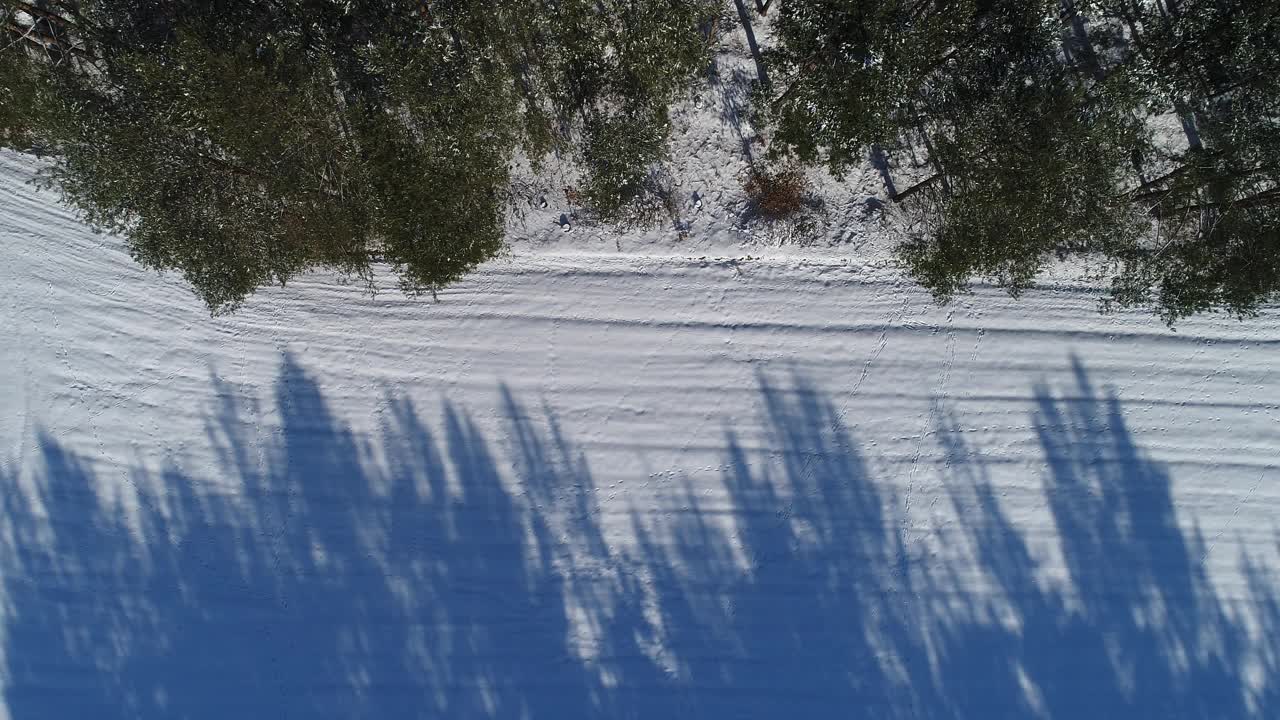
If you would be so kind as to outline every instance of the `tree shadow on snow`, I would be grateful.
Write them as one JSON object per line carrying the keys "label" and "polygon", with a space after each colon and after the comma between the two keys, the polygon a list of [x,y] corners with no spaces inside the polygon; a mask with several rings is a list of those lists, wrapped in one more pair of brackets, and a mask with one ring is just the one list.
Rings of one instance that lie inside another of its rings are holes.
{"label": "tree shadow on snow", "polygon": [[[759,380],[768,436],[746,440],[727,428],[721,476],[727,507],[701,503],[692,478],[673,482],[666,506],[631,510],[628,543],[601,522],[600,483],[549,407],[532,410],[503,387],[504,437],[487,439],[464,409],[445,401],[430,417],[403,397],[386,397],[381,432],[362,437],[333,415],[315,379],[286,355],[274,390],[281,430],[264,438],[255,431],[261,409],[219,384],[207,431],[222,460],[218,478],[193,478],[176,462],[166,472],[102,478],[58,438],[44,434],[34,484],[1,469],[4,701],[12,718],[429,718],[867,717],[872,718],[1276,717],[1280,611],[1273,569],[1245,558],[1250,607],[1262,628],[1253,636],[1205,577],[1202,540],[1179,529],[1166,470],[1146,459],[1126,427],[1118,398],[1097,390],[1080,367],[1068,398],[1037,386],[1032,420],[1043,454],[1043,497],[1057,528],[1054,537],[1031,537],[1008,516],[986,461],[953,416],[936,418],[946,461],[944,494],[959,521],[924,529],[903,478],[876,478],[828,396],[801,377]],[[131,492],[105,497],[100,488],[118,486]]]}

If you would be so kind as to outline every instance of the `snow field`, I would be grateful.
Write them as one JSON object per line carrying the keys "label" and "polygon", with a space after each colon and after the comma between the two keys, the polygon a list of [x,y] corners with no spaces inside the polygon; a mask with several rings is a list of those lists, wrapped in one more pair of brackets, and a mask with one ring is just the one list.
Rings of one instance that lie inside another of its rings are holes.
{"label": "snow field", "polygon": [[1276,717],[1280,700],[1280,534],[1278,317],[1196,319],[1171,332],[1143,313],[1095,314],[1097,295],[1070,285],[1040,289],[1015,302],[993,288],[940,308],[884,260],[795,251],[691,257],[668,245],[644,255],[525,244],[430,302],[385,291],[372,298],[319,274],[255,296],[237,316],[210,319],[178,279],[140,271],[114,239],[94,235],[28,184],[28,162],[5,155],[0,173],[0,321],[9,334],[0,347],[0,479],[4,501],[0,551],[4,708],[10,718],[45,717],[786,717]]}

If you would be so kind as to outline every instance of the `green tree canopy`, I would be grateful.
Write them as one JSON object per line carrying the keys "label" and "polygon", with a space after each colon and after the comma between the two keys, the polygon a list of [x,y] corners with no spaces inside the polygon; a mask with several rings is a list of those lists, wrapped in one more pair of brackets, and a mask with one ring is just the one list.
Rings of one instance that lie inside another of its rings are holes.
{"label": "green tree canopy", "polygon": [[[944,300],[976,278],[989,278],[1016,293],[1028,287],[1051,258],[1082,254],[1111,269],[1111,299],[1122,304],[1151,305],[1168,321],[1210,309],[1246,315],[1280,292],[1280,244],[1276,243],[1280,187],[1280,13],[1274,4],[1234,0],[1122,1],[902,0],[795,0],[781,5],[770,59],[777,85],[762,92],[763,113],[773,125],[773,152],[827,165],[837,174],[859,163],[875,144],[925,158],[928,177],[899,195],[918,229],[900,248],[915,277]],[[1180,116],[1187,133],[1181,148],[1155,136],[1153,118]]]}
{"label": "green tree canopy", "polygon": [[[520,150],[535,160],[555,147],[592,146],[598,116],[636,107],[645,132],[665,144],[665,108],[692,77],[709,46],[702,29],[712,7],[702,0],[662,0],[646,3],[576,0],[473,3],[457,0],[340,0],[239,2],[172,0],[0,0],[0,18],[5,36],[0,67],[0,144],[55,156],[48,180],[95,225],[127,236],[132,254],[149,268],[179,270],[214,313],[233,309],[258,286],[282,282],[310,268],[330,267],[368,278],[372,261],[386,259],[398,269],[405,291],[420,292],[451,282],[501,249],[512,157]],[[608,170],[586,154],[589,178]]]}

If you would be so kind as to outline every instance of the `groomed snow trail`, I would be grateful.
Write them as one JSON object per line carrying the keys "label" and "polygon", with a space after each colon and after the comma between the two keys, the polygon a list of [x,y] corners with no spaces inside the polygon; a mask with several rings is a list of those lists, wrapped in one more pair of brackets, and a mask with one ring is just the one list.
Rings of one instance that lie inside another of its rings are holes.
{"label": "groomed snow trail", "polygon": [[1250,320],[1196,319],[1173,333],[1145,314],[1096,315],[1096,295],[1070,288],[1036,290],[1018,302],[989,289],[942,309],[884,264],[779,257],[745,261],[628,255],[515,254],[443,293],[438,304],[385,292],[372,299],[325,276],[262,292],[234,317],[210,319],[178,279],[140,271],[115,240],[92,235],[49,196],[24,184],[31,166],[6,155],[0,168],[0,373],[0,716],[15,718],[767,718],[1280,717],[1280,467],[1280,314]]}

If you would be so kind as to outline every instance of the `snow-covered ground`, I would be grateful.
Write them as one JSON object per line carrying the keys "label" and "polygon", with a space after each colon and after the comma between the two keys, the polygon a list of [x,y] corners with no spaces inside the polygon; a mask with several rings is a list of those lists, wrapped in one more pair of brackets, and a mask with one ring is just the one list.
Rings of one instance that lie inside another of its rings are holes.
{"label": "snow-covered ground", "polygon": [[389,291],[372,298],[323,276],[260,293],[235,317],[211,319],[179,281],[137,269],[114,239],[92,235],[48,195],[24,184],[32,164],[0,156],[0,529],[0,718],[945,718],[1280,718],[1280,313],[1249,321],[1201,318],[1169,331],[1144,313],[1096,314],[1096,295],[1064,284],[1014,300],[989,288],[941,309],[875,253],[742,250],[756,259],[699,259],[674,242],[590,254],[585,246],[526,242],[431,303]]}

